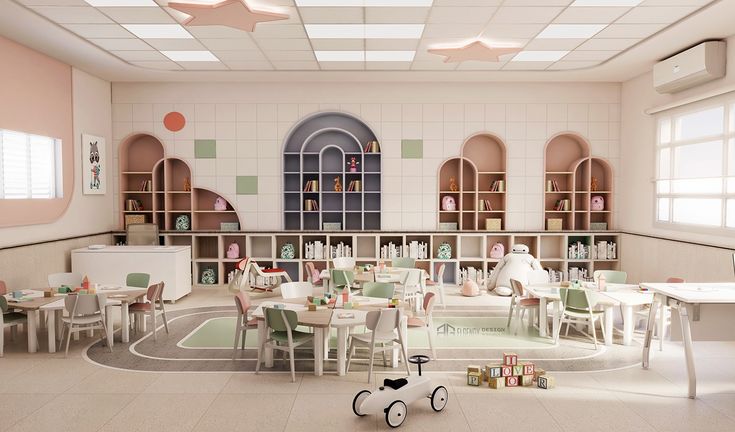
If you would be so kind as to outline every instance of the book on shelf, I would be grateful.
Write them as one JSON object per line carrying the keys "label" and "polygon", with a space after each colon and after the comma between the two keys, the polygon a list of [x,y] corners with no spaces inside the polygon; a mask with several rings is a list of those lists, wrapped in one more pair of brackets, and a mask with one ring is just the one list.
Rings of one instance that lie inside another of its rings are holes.
{"label": "book on shelf", "polygon": [[505,190],[505,181],[503,180],[496,180],[491,183],[490,190],[492,192],[504,192]]}
{"label": "book on shelf", "polygon": [[306,192],[318,192],[319,190],[318,184],[318,180],[308,180],[306,183],[303,191]]}
{"label": "book on shelf", "polygon": [[370,141],[365,144],[364,149],[364,153],[380,153],[380,144],[376,141]]}
{"label": "book on shelf", "polygon": [[348,185],[347,191],[354,192],[361,192],[362,190],[362,184],[361,180],[352,180]]}
{"label": "book on shelf", "polygon": [[140,211],[144,210],[144,205],[143,207],[142,201],[134,199],[127,199],[125,202],[125,207],[126,211]]}
{"label": "book on shelf", "polygon": [[555,203],[553,210],[556,211],[570,211],[571,209],[571,200],[569,199],[563,199],[561,200],[557,200]]}
{"label": "book on shelf", "polygon": [[152,191],[152,180],[143,180],[140,185],[139,190],[140,191],[148,191],[146,192]]}
{"label": "book on shelf", "polygon": [[318,211],[319,209],[319,205],[317,200],[311,199],[306,199],[304,202],[304,210],[307,211]]}
{"label": "book on shelf", "polygon": [[492,211],[493,209],[491,204],[489,200],[485,199],[481,199],[480,201],[479,199],[478,205],[479,211]]}
{"label": "book on shelf", "polygon": [[598,241],[596,245],[592,247],[591,254],[591,258],[595,260],[612,260],[617,259],[617,245],[615,242],[603,241]]}
{"label": "book on shelf", "polygon": [[558,192],[561,190],[560,189],[556,180],[547,180],[546,187],[546,191],[549,192]]}

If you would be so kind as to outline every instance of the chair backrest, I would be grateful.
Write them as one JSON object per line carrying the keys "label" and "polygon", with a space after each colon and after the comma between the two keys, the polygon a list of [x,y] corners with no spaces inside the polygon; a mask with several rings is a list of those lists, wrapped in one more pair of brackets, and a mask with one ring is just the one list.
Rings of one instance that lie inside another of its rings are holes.
{"label": "chair backrest", "polygon": [[528,285],[535,284],[540,284],[549,283],[550,281],[549,273],[545,270],[533,270],[528,273]]}
{"label": "chair backrest", "polygon": [[406,257],[397,257],[391,259],[391,263],[392,267],[401,268],[415,268],[415,265],[416,261],[414,258]]}
{"label": "chair backrest", "polygon": [[668,283],[685,283],[685,279],[677,277],[670,277],[665,281]]}
{"label": "chair backrest", "polygon": [[446,265],[447,264],[443,263],[439,266],[437,273],[436,280],[439,283],[443,283],[445,270],[446,270]]}
{"label": "chair backrest", "polygon": [[149,286],[146,295],[146,299],[150,302],[154,302],[162,298],[164,282],[160,282]]}
{"label": "chair backrest", "polygon": [[246,292],[241,291],[235,294],[235,303],[239,314],[244,315],[250,307],[252,303],[249,296]]}
{"label": "chair backrest", "polygon": [[433,292],[429,292],[424,296],[423,307],[426,316],[431,316],[433,312],[434,305],[436,300],[436,294]]}
{"label": "chair backrest", "polygon": [[355,267],[356,263],[355,258],[349,257],[339,257],[334,259],[333,257],[332,262],[335,269],[345,270],[349,270],[353,271]]}
{"label": "chair backrest", "polygon": [[150,279],[150,275],[146,273],[129,273],[126,278],[126,286],[132,287],[145,288],[149,286]]}
{"label": "chair backrest", "polygon": [[0,313],[4,313],[7,312],[8,308],[8,306],[7,299],[2,295],[0,295]]}
{"label": "chair backrest", "polygon": [[407,287],[413,287],[421,285],[421,279],[423,271],[420,269],[408,269],[402,274],[401,279],[401,284]]}
{"label": "chair backrest", "polygon": [[623,271],[605,270],[598,270],[593,273],[593,278],[596,283],[602,274],[606,275],[605,276],[606,283],[617,283],[622,284],[626,283],[627,279],[627,273]]}
{"label": "chair backrest", "polygon": [[333,285],[336,287],[352,286],[354,282],[354,272],[350,270],[330,269],[330,274]]}
{"label": "chair backrest", "polygon": [[106,295],[101,293],[97,294],[79,294],[67,295],[64,299],[64,307],[70,316],[82,316],[93,315],[101,312],[106,302]]}
{"label": "chair backrest", "polygon": [[309,282],[287,282],[280,284],[281,294],[284,299],[288,299],[305,297],[312,296],[314,291],[313,283]]}
{"label": "chair backrest", "polygon": [[524,295],[524,289],[523,284],[519,281],[514,279],[510,279],[512,291],[513,291],[512,295],[515,296],[519,297],[523,297]]}
{"label": "chair backrest", "polygon": [[265,308],[264,314],[265,318],[265,323],[267,327],[275,331],[287,331],[295,329],[298,324],[298,319],[295,311],[282,309],[270,308]]}
{"label": "chair backrest", "polygon": [[159,245],[159,238],[158,225],[151,223],[142,223],[140,224],[128,224],[127,226],[126,241],[127,245],[132,246],[139,245],[144,246],[155,245]]}
{"label": "chair backrest", "polygon": [[49,287],[53,288],[57,288],[62,286],[67,285],[73,288],[81,286],[83,276],[77,273],[53,273],[48,275],[48,283]]}
{"label": "chair backrest", "polygon": [[0,280],[0,296],[7,294],[7,288],[6,283],[2,280]]}
{"label": "chair backrest", "polygon": [[376,311],[369,311],[366,317],[366,327],[370,330],[380,334],[390,333],[391,332],[398,328],[400,321],[400,309],[391,308],[393,309],[383,309]]}
{"label": "chair backrest", "polygon": [[393,283],[383,282],[362,282],[362,295],[368,297],[391,299],[393,298],[395,291],[395,286]]}
{"label": "chair backrest", "polygon": [[590,310],[591,306],[590,305],[589,295],[588,291],[584,289],[566,288],[560,288],[560,295],[563,307],[565,310],[571,308],[586,311]]}
{"label": "chair backrest", "polygon": [[321,281],[320,274],[317,270],[313,262],[306,262],[305,264],[306,280],[313,284],[317,284]]}
{"label": "chair backrest", "polygon": [[245,257],[241,259],[241,260],[237,262],[236,267],[239,270],[244,271],[248,269],[252,261],[249,257]]}

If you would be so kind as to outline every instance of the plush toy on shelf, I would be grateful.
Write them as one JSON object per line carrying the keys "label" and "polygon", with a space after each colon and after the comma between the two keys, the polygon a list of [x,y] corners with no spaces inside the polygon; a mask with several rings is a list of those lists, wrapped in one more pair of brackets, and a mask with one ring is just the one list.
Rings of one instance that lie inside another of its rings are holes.
{"label": "plush toy on shelf", "polygon": [[357,172],[357,164],[358,166],[359,162],[357,162],[355,157],[351,157],[351,159],[349,165],[349,172],[353,172],[351,173]]}
{"label": "plush toy on shelf", "polygon": [[445,195],[442,199],[442,210],[445,211],[456,211],[456,201],[454,197],[449,195]]}
{"label": "plush toy on shelf", "polygon": [[217,211],[225,211],[227,208],[227,203],[225,199],[221,197],[217,197],[214,203],[214,210]]}
{"label": "plush toy on shelf", "polygon": [[184,181],[183,190],[188,192],[191,191],[191,182],[189,177],[186,177]]}
{"label": "plush toy on shelf", "polygon": [[453,192],[457,192],[458,191],[458,187],[456,181],[454,177],[450,177],[450,183],[449,190]]}
{"label": "plush toy on shelf", "polygon": [[501,259],[504,257],[505,253],[505,249],[504,244],[497,242],[491,248],[490,253],[489,255],[491,259]]}
{"label": "plush toy on shelf", "polygon": [[590,191],[595,192],[599,190],[598,181],[598,180],[596,177],[592,176],[591,178]]}
{"label": "plush toy on shelf", "polygon": [[240,258],[240,248],[238,243],[232,242],[228,247],[227,251],[226,252],[226,257],[229,259],[235,259]]}
{"label": "plush toy on shelf", "polygon": [[494,290],[497,295],[504,296],[510,296],[512,292],[510,281],[512,279],[518,280],[524,284],[528,284],[528,273],[533,270],[544,270],[540,263],[534,256],[530,254],[528,246],[521,244],[517,244],[512,246],[512,251],[508,254],[498,263],[487,282],[487,288],[490,292]]}
{"label": "plush toy on shelf", "polygon": [[334,180],[334,192],[342,192],[342,186],[341,181],[339,177],[335,177]]}
{"label": "plush toy on shelf", "polygon": [[590,203],[590,207],[592,211],[604,211],[605,204],[604,203],[604,197],[597,195],[591,197]]}

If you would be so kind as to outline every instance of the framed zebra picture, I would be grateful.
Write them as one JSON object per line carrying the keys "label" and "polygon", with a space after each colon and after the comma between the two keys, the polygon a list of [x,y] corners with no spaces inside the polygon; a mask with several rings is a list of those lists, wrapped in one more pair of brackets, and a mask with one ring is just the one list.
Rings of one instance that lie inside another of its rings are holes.
{"label": "framed zebra picture", "polygon": [[106,169],[105,138],[87,134],[82,134],[82,178],[83,194],[88,195],[105,195],[107,182]]}

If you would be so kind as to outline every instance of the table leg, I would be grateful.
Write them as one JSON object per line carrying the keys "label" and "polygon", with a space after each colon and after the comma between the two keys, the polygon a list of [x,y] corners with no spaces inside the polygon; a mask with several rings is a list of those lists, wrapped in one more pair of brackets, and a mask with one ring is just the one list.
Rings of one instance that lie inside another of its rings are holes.
{"label": "table leg", "polygon": [[120,306],[121,308],[121,339],[122,343],[129,343],[130,330],[129,313],[129,304],[126,302],[122,302]]}
{"label": "table leg", "polygon": [[[258,345],[259,347],[267,337],[267,330],[264,320],[257,320],[258,330]],[[264,366],[268,368],[272,368],[274,364],[273,355],[273,349],[266,348],[263,352],[263,358]]]}
{"label": "table leg", "polygon": [[342,376],[346,374],[347,345],[347,340],[348,336],[349,328],[344,326],[337,327],[337,375]]}
{"label": "table leg", "polygon": [[325,331],[329,328],[314,328],[314,349],[314,376],[322,376],[323,374],[324,359],[323,356],[323,342]]}
{"label": "table leg", "polygon": [[547,299],[542,296],[539,299],[539,337],[547,337],[548,330],[547,325],[548,318],[547,315]]}
{"label": "table leg", "polygon": [[55,328],[57,336],[59,340],[61,335],[59,330],[62,328],[63,324],[62,320],[63,310],[58,310],[55,315]]}
{"label": "table leg", "polygon": [[650,347],[652,339],[653,330],[655,325],[656,315],[656,311],[660,305],[665,304],[665,299],[658,294],[654,294],[653,302],[649,311],[649,316],[647,322],[642,353],[642,366],[645,370],[649,367],[650,359]]}
{"label": "table leg", "polygon": [[633,317],[633,307],[626,304],[622,306],[623,312],[623,345],[627,346],[631,345],[633,337],[633,333],[635,325]]}
{"label": "table leg", "polygon": [[112,306],[106,306],[105,315],[107,331],[107,341],[108,347],[112,348],[114,344],[114,322],[112,312]]}
{"label": "table leg", "polygon": [[552,329],[554,342],[558,342],[557,338],[559,333],[560,319],[559,301],[553,301],[553,314]]}
{"label": "table leg", "polygon": [[407,325],[408,317],[404,316],[401,321],[400,324],[400,330],[402,333],[402,338],[404,345],[404,358],[408,360],[408,327]]}
{"label": "table leg", "polygon": [[694,360],[692,346],[692,342],[690,324],[689,313],[687,305],[681,305],[679,308],[679,313],[684,344],[688,376],[688,397],[692,399],[696,398],[696,376]]}
{"label": "table leg", "polygon": [[604,338],[606,346],[611,346],[613,341],[613,334],[614,306],[605,304],[604,309]]}
{"label": "table leg", "polygon": [[36,331],[37,327],[37,323],[36,319],[38,314],[36,310],[27,310],[27,329],[28,351],[29,353],[33,353],[37,352],[37,335]]}
{"label": "table leg", "polygon": [[48,352],[51,353],[56,353],[56,319],[57,311],[53,309],[47,312],[47,320],[48,318],[47,330]]}
{"label": "table leg", "polygon": [[665,326],[667,321],[666,312],[666,306],[662,303],[660,307],[659,314],[658,330],[659,338],[659,351],[663,351],[663,346],[665,331]]}

